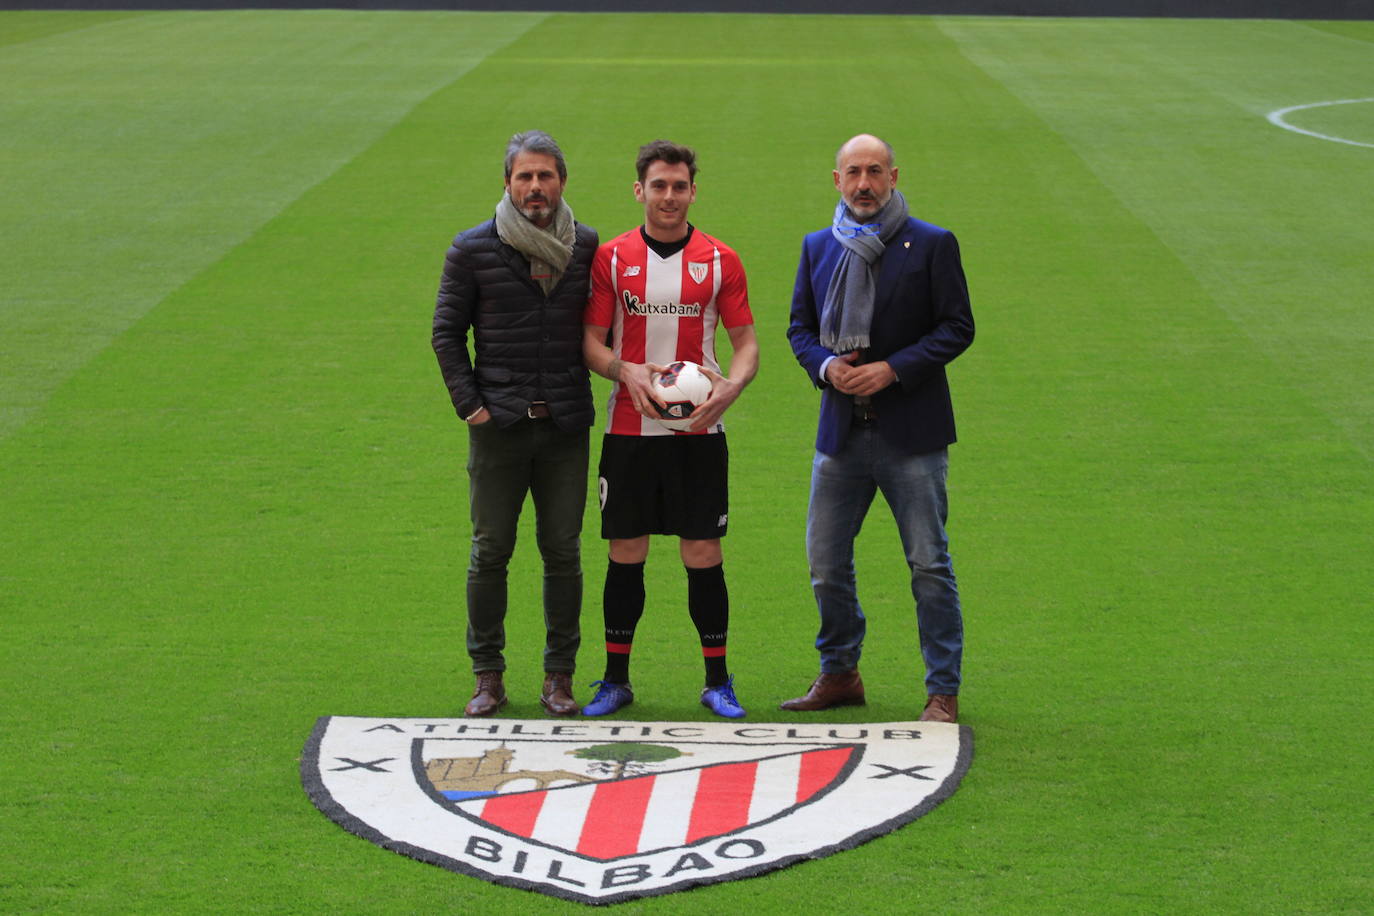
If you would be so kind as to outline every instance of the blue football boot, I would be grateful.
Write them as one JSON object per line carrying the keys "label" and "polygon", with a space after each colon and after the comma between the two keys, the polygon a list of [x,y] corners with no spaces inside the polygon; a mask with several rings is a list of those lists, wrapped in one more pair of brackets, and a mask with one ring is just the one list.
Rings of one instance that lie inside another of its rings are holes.
{"label": "blue football boot", "polygon": [[619,684],[600,680],[592,682],[592,686],[600,686],[592,701],[583,707],[582,714],[586,716],[601,716],[613,713],[625,706],[630,705],[633,701],[633,693],[629,683]]}
{"label": "blue football boot", "polygon": [[740,706],[733,689],[733,674],[724,685],[704,688],[701,695],[701,703],[708,708],[715,714],[723,717],[735,719],[745,717],[746,711]]}

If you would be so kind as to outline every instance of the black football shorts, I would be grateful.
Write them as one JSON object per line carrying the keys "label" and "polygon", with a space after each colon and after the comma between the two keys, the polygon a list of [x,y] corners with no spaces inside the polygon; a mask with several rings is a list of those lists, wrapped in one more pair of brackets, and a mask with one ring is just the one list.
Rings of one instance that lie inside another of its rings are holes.
{"label": "black football shorts", "polygon": [[629,539],[652,534],[673,535],[691,540],[717,539],[726,535],[728,510],[728,449],[724,433],[684,436],[648,436],[604,435],[599,468],[599,492],[602,517],[601,536],[605,539]]}

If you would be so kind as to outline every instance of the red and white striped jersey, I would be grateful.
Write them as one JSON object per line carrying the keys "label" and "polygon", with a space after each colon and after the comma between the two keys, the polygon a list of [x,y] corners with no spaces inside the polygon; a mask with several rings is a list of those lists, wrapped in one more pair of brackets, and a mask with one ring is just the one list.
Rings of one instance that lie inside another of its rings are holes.
{"label": "red and white striped jersey", "polygon": [[[684,250],[664,259],[647,246],[638,227],[601,245],[593,262],[590,297],[584,315],[584,324],[609,328],[614,356],[627,362],[665,365],[678,360],[692,361],[720,373],[714,350],[716,324],[731,328],[754,324],[749,306],[746,277],[736,252],[699,230],[694,230]],[[608,406],[608,433],[621,435],[683,435],[639,414],[618,382],[614,385]],[[701,433],[718,433],[724,428],[719,423]]]}

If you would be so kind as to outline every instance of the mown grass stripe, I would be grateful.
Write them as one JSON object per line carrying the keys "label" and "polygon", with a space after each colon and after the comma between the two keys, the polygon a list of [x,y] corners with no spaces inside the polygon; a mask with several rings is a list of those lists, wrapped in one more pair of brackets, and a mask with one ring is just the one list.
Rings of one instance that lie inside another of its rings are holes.
{"label": "mown grass stripe", "polygon": [[0,237],[11,278],[0,299],[0,437],[9,433],[33,414],[68,375],[171,292],[373,141],[424,96],[456,78],[493,50],[520,34],[541,17],[361,14],[337,10],[261,15],[249,13],[170,13],[119,18],[72,16],[61,21],[94,25],[10,47],[0,57],[0,80],[7,88],[0,106],[0,151],[7,179],[0,189]]}

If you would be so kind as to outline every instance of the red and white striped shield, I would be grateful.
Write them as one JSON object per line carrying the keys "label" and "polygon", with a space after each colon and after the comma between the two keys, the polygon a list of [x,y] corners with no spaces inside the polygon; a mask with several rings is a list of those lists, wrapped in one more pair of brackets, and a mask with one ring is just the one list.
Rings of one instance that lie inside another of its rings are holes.
{"label": "red and white striped shield", "polygon": [[908,722],[847,725],[518,721],[514,720],[325,718],[318,723],[302,761],[303,782],[316,806],[348,830],[402,853],[463,873],[589,903],[611,902],[749,876],[845,849],[916,819],[953,792],[971,760],[971,732],[963,726]]}

